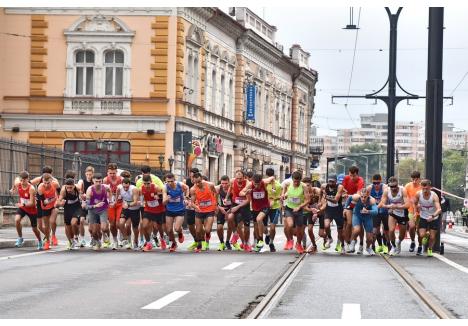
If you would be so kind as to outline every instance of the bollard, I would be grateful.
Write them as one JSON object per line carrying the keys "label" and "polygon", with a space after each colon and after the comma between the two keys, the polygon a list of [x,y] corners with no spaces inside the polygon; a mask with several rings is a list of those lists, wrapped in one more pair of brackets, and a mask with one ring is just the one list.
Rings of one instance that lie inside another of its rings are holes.
{"label": "bollard", "polygon": [[444,242],[441,242],[440,249],[440,255],[444,255]]}

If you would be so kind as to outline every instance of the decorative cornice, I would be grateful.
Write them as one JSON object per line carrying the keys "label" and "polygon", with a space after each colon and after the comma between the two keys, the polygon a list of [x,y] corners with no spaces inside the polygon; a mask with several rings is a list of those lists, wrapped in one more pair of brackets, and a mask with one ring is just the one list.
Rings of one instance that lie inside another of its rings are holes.
{"label": "decorative cornice", "polygon": [[23,15],[28,14],[57,15],[93,15],[97,14],[108,15],[133,16],[175,16],[177,13],[177,8],[172,8],[168,7],[164,8],[146,7],[121,7],[117,8],[103,7],[30,7],[9,7],[11,8],[5,8],[5,14],[19,14]]}

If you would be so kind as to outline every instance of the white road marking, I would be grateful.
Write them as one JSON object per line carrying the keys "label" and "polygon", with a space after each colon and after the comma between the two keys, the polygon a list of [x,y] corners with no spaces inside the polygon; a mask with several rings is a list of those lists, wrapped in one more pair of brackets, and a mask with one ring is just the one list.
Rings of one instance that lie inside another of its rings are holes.
{"label": "white road marking", "polygon": [[61,249],[55,249],[45,250],[27,253],[9,256],[4,257],[0,257],[0,261],[5,260],[30,256],[38,255],[48,253],[58,252],[68,250],[65,248]]}
{"label": "white road marking", "polygon": [[160,309],[173,302],[189,293],[191,291],[175,291],[171,293],[158,300],[151,303],[141,308],[142,309]]}
{"label": "white road marking", "polygon": [[234,262],[222,268],[222,270],[232,270],[243,264],[243,262]]}
{"label": "white road marking", "polygon": [[434,253],[433,256],[451,266],[459,270],[460,271],[468,274],[468,268],[467,268],[452,261],[436,253]]}
{"label": "white road marking", "polygon": [[361,319],[361,315],[360,304],[343,304],[342,316],[340,317],[343,319],[350,319],[354,320]]}

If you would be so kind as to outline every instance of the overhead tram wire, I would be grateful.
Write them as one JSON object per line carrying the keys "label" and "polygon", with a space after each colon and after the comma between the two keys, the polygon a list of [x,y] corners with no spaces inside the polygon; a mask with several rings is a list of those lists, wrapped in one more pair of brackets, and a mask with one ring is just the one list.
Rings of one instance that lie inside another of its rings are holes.
{"label": "overhead tram wire", "polygon": [[[353,75],[355,61],[358,37],[360,22],[361,11],[361,7],[359,7],[358,18],[356,26],[357,26],[355,40],[354,45],[353,58],[352,60],[351,71],[348,86],[348,96],[350,95],[352,79]],[[356,128],[358,127],[354,121],[348,109],[349,98],[348,97],[344,106],[348,116],[353,124]]]}
{"label": "overhead tram wire", "polygon": [[453,96],[454,93],[457,89],[462,83],[468,74],[468,71],[467,71],[462,78],[458,83],[454,89],[452,91],[449,96],[449,97]]}

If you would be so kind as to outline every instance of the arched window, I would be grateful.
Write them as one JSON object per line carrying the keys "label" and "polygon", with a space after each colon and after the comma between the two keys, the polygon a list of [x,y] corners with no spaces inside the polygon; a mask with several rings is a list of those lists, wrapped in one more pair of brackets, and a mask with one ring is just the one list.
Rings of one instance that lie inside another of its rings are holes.
{"label": "arched window", "polygon": [[118,50],[105,51],[105,60],[104,64],[105,68],[105,95],[123,95],[123,76],[124,56],[124,52]]}
{"label": "arched window", "polygon": [[95,56],[93,52],[89,50],[81,50],[76,52],[75,56],[76,76],[75,80],[76,82],[76,87],[75,89],[76,95],[93,95],[94,91],[94,72]]}

